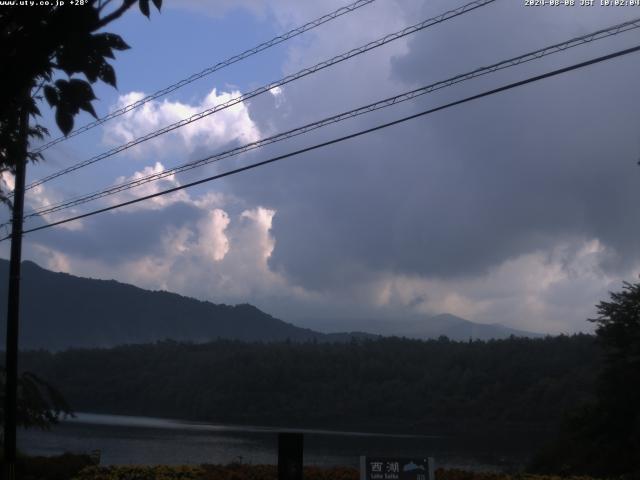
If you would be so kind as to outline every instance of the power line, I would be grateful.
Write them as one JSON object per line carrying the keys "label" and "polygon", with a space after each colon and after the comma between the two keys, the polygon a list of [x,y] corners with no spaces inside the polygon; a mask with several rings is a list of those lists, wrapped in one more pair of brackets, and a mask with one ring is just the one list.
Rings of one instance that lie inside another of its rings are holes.
{"label": "power line", "polygon": [[[640,51],[640,45],[596,58],[509,84],[433,108],[389,122],[324,142],[229,171],[155,193],[107,207],[102,208],[69,218],[26,230],[22,233],[29,233],[49,228],[109,211],[182,190],[259,167],[311,151],[358,137],[440,111],[459,105],[545,79],[629,54]],[[2,241],[12,237],[8,235],[0,239]]]}
{"label": "power line", "polygon": [[444,80],[335,115],[331,116],[309,124],[237,147],[191,162],[109,187],[105,189],[66,200],[40,209],[25,216],[25,219],[53,213],[121,192],[180,173],[209,164],[271,144],[304,134],[331,124],[340,122],[351,118],[395,105],[452,85],[497,71],[515,66],[594,41],[605,38],[640,27],[640,18],[632,20],[533,51],[528,53],[462,74]]}
{"label": "power line", "polygon": [[314,20],[271,39],[241,53],[231,57],[149,95],[137,101],[116,110],[92,122],[72,131],[66,136],[60,136],[35,149],[33,153],[39,153],[63,141],[78,135],[141,106],[150,101],[166,95],[182,87],[224,68],[286,41],[341,16],[352,12],[375,1],[376,0],[359,0],[320,17]]}
{"label": "power line", "polygon": [[59,177],[107,158],[132,147],[189,124],[273,89],[284,85],[324,69],[406,36],[464,14],[493,2],[496,0],[475,0],[467,4],[416,24],[394,33],[385,36],[354,49],[287,76],[281,79],[234,98],[182,120],[145,135],[93,157],[61,170],[31,183],[24,188],[28,190]]}

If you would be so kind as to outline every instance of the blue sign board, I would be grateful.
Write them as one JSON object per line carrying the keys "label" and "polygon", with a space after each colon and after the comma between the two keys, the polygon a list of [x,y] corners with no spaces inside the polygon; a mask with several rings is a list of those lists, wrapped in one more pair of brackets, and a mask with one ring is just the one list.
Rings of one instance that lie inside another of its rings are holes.
{"label": "blue sign board", "polygon": [[398,457],[374,457],[360,456],[360,480],[434,480],[434,463],[432,457],[406,457],[402,458]]}

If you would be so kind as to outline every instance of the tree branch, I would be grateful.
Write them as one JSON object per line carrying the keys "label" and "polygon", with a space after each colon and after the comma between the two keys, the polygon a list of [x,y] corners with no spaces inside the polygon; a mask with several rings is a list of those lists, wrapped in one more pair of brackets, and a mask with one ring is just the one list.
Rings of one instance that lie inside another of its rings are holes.
{"label": "tree branch", "polygon": [[117,9],[108,15],[104,17],[99,21],[95,30],[96,30],[105,26],[114,20],[118,18],[124,14],[129,8],[135,4],[137,0],[124,0],[121,6]]}
{"label": "tree branch", "polygon": [[112,2],[112,0],[106,0],[99,2],[98,11],[100,12]]}

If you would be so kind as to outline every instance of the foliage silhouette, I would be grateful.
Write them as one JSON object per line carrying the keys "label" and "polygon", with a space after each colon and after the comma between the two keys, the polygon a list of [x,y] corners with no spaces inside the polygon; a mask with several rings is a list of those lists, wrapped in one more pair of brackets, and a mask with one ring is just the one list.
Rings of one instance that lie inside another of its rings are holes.
{"label": "foliage silhouette", "polygon": [[[0,11],[0,64],[4,66],[0,96],[0,173],[21,171],[18,184],[23,184],[25,162],[43,159],[42,154],[29,151],[29,141],[34,138],[43,139],[49,132],[41,125],[29,125],[30,119],[39,117],[38,95],[41,89],[46,100],[55,111],[56,123],[65,136],[73,129],[75,116],[82,110],[96,117],[92,102],[96,98],[91,85],[99,80],[116,87],[116,74],[106,58],[114,58],[114,52],[129,48],[120,36],[99,31],[118,18],[137,3],[143,15],[150,16],[149,0],[124,0],[114,9],[113,0],[82,0],[79,4],[53,7],[40,5],[5,5]],[[2,378],[2,388],[8,409],[5,428],[14,434],[5,438],[9,465],[15,461],[15,428],[13,417],[24,426],[39,426],[44,428],[56,421],[60,413],[70,411],[59,393],[50,385],[35,375],[26,372],[16,380],[15,352],[17,348],[17,334],[8,336],[6,368]],[[16,189],[19,200],[14,207],[0,181],[0,201],[10,206],[21,222],[23,192],[22,187]],[[8,319],[8,332],[17,332],[17,315]],[[10,312],[18,297],[15,290],[9,303]],[[12,249],[12,258],[20,260],[20,249]],[[20,242],[21,227],[14,224],[14,232]],[[158,11],[163,0],[153,0]],[[16,409],[16,389],[18,405]]]}
{"label": "foliage silhouette", "polygon": [[[0,10],[0,64],[11,67],[3,71],[3,87],[0,91],[0,172],[15,172],[16,161],[22,161],[23,141],[19,133],[21,111],[26,108],[31,118],[41,115],[37,102],[42,98],[38,96],[41,89],[48,104],[55,109],[56,123],[65,136],[73,129],[74,117],[81,109],[96,117],[92,101],[96,99],[91,85],[99,80],[116,88],[116,73],[106,59],[114,59],[114,52],[130,48],[119,35],[99,31],[121,16],[137,3],[142,13],[149,18],[150,12],[149,0],[123,0],[118,7],[110,9],[113,0],[85,0],[83,5],[53,8],[49,7],[6,7]],[[49,132],[39,124],[28,128],[28,138],[43,139]],[[41,154],[27,153],[28,161],[43,159]],[[0,190],[0,201],[10,203],[6,193]],[[163,0],[152,0],[159,11]]]}
{"label": "foliage silhouette", "polygon": [[[20,376],[18,382],[18,399],[17,424],[26,428],[34,427],[45,429],[58,422],[59,418],[66,415],[73,415],[71,408],[58,390],[35,374],[28,372],[23,372]],[[0,396],[4,398],[5,386],[5,373],[3,368],[0,374]],[[0,423],[4,418],[3,409],[4,401],[0,405]]]}
{"label": "foliage silhouette", "polygon": [[622,291],[610,294],[611,300],[600,302],[597,306],[598,318],[589,320],[597,324],[596,335],[603,357],[603,364],[597,375],[595,399],[592,403],[570,413],[566,418],[559,438],[539,454],[533,465],[533,470],[544,472],[556,472],[568,474],[589,474],[599,476],[627,476],[631,478],[640,478],[640,283],[633,284],[625,282]]}

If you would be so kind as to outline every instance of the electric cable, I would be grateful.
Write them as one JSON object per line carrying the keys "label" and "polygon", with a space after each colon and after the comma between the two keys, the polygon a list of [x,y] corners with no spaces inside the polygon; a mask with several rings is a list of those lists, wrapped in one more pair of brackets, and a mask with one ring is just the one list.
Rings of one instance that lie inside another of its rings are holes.
{"label": "electric cable", "polygon": [[141,106],[152,100],[159,98],[175,91],[182,87],[231,65],[304,33],[341,16],[352,12],[375,1],[376,0],[358,0],[350,4],[333,11],[307,23],[231,57],[153,93],[137,101],[122,107],[81,127],[72,131],[66,136],[62,135],[35,149],[33,153],[40,153],[54,145],[83,133]]}
{"label": "electric cable", "polygon": [[53,213],[125,191],[158,180],[231,157],[271,144],[298,136],[320,128],[384,108],[389,107],[450,86],[497,71],[512,67],[556,53],[640,27],[640,18],[638,18],[578,37],[483,67],[397,95],[335,115],[283,132],[197,160],[185,164],[111,186],[107,188],[62,201],[39,209],[25,216],[25,219]]}
{"label": "electric cable", "polygon": [[[515,82],[433,108],[426,110],[350,134],[258,162],[165,190],[114,205],[98,209],[44,225],[25,230],[23,233],[30,233],[53,227],[113,210],[172,193],[256,168],[331,145],[355,138],[396,125],[440,111],[522,86],[602,62],[640,51],[640,45],[558,69],[539,75]],[[8,235],[0,239],[1,242],[12,236]]]}
{"label": "electric cable", "polygon": [[344,61],[386,44],[474,10],[497,0],[475,0],[462,6],[405,28],[395,33],[389,34],[369,43],[321,62],[311,67],[305,68],[295,73],[246,93],[242,94],[227,101],[157,130],[132,140],[86,160],[80,162],[37,180],[27,185],[25,191],[32,189],[47,182],[112,156],[123,151],[164,134],[182,127],[249,99]]}

